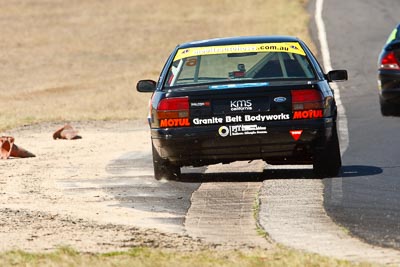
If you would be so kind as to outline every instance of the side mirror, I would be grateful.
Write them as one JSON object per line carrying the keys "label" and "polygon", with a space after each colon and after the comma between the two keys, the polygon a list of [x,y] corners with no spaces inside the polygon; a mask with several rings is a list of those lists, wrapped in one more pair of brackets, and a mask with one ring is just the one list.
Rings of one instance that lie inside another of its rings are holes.
{"label": "side mirror", "polygon": [[137,87],[137,91],[142,92],[154,92],[156,88],[156,82],[152,80],[140,80],[137,84],[136,89]]}
{"label": "side mirror", "polygon": [[348,77],[347,70],[331,70],[333,71],[329,71],[327,75],[327,80],[330,82],[339,81],[343,81],[348,80]]}

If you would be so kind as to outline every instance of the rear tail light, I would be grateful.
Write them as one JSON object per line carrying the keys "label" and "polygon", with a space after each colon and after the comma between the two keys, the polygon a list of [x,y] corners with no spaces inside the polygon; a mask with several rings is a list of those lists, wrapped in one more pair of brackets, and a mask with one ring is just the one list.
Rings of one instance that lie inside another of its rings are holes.
{"label": "rear tail light", "polygon": [[322,118],[323,116],[324,101],[322,95],[318,90],[312,89],[303,89],[301,90],[292,90],[291,93],[292,97],[292,101],[293,119],[303,119]]}
{"label": "rear tail light", "polygon": [[380,66],[381,69],[400,69],[399,64],[399,63],[394,52],[392,51],[388,53],[382,58]]}
{"label": "rear tail light", "polygon": [[292,97],[292,109],[295,110],[299,110],[318,109],[322,109],[323,107],[323,99],[321,94],[319,91],[312,89],[305,89],[301,90],[293,90],[291,91]]}
{"label": "rear tail light", "polygon": [[161,100],[158,105],[156,112],[161,128],[172,127],[179,127],[190,126],[189,117],[189,101],[188,97],[180,97],[176,98],[166,98]]}

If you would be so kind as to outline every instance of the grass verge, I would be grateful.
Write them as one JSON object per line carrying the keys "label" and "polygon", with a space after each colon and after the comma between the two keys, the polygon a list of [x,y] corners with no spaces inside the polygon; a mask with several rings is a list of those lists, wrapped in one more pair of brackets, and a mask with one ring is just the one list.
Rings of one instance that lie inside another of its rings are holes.
{"label": "grass verge", "polygon": [[356,266],[363,267],[369,267],[376,266],[368,263],[352,263],[345,261],[328,258],[313,254],[303,253],[288,249],[278,247],[270,251],[263,250],[241,251],[212,251],[186,252],[175,252],[144,248],[134,248],[126,252],[119,252],[103,254],[88,254],[80,253],[68,248],[61,248],[55,252],[44,254],[34,254],[18,251],[13,251],[0,254],[0,265],[5,267],[10,266],[61,266],[92,266],[96,267],[103,266],[134,266],[139,267],[144,266],[155,267],[159,266],[168,267],[174,267],[179,266],[186,267],[227,266],[225,267],[241,266],[245,267],[270,266],[304,266],[333,267],[337,266],[350,267]]}

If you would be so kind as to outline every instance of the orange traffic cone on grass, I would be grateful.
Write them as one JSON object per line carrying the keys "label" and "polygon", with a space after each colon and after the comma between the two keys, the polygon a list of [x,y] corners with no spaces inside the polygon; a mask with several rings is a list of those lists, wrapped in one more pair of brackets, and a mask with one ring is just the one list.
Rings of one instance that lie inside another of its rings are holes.
{"label": "orange traffic cone on grass", "polygon": [[12,147],[14,143],[14,138],[10,136],[3,136],[1,137],[0,138],[1,149],[0,154],[1,159],[8,159],[10,156]]}
{"label": "orange traffic cone on grass", "polygon": [[14,137],[8,136],[1,136],[0,139],[0,148],[1,146],[0,157],[2,159],[7,159],[10,157],[16,157],[20,158],[35,157],[35,155],[28,151],[22,148],[17,146],[14,142],[15,141]]}
{"label": "orange traffic cone on grass", "polygon": [[53,133],[53,139],[66,139],[68,140],[81,139],[82,137],[78,135],[78,131],[73,128],[70,124],[66,124]]}

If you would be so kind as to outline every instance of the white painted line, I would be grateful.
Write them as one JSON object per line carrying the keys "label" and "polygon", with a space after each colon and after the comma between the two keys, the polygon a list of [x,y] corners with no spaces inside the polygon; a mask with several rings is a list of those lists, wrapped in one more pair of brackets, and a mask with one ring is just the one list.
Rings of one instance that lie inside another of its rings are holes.
{"label": "white painted line", "polygon": [[[320,43],[320,47],[325,71],[329,71],[333,69],[332,67],[330,53],[327,38],[325,26],[322,16],[322,13],[324,0],[316,0],[315,20],[318,32],[318,38]],[[340,147],[342,156],[349,146],[348,124],[345,109],[341,101],[339,86],[335,83],[332,83],[331,86],[335,93],[335,97],[338,111],[338,132],[340,140]],[[332,184],[331,201],[336,204],[340,204],[343,199],[342,183],[342,179],[332,179]]]}
{"label": "white painted line", "polygon": [[320,44],[321,51],[322,55],[323,63],[325,71],[328,71],[332,69],[329,50],[326,34],[325,26],[324,22],[322,18],[323,0],[317,0],[316,2],[315,19],[318,32],[318,37]]}
{"label": "white painted line", "polygon": [[[318,37],[320,45],[325,72],[332,70],[332,66],[326,32],[325,25],[322,17],[322,13],[324,0],[316,0],[315,20],[318,32]],[[335,97],[338,111],[338,128],[340,141],[341,151],[342,156],[347,149],[349,143],[348,126],[347,119],[344,106],[341,101],[339,88],[336,83],[332,83],[331,86],[335,93]],[[331,183],[332,183],[331,201],[337,205],[341,203],[343,199],[342,179],[332,179]]]}
{"label": "white painted line", "polygon": [[[318,35],[324,68],[326,72],[332,70],[331,60],[327,38],[324,21],[323,22],[322,13],[323,6],[324,0],[316,0],[315,20],[318,32]],[[341,101],[339,88],[336,83],[332,83],[331,86],[335,93],[335,97],[338,109],[338,125],[342,155],[347,150],[349,143],[348,124],[345,109]]]}

